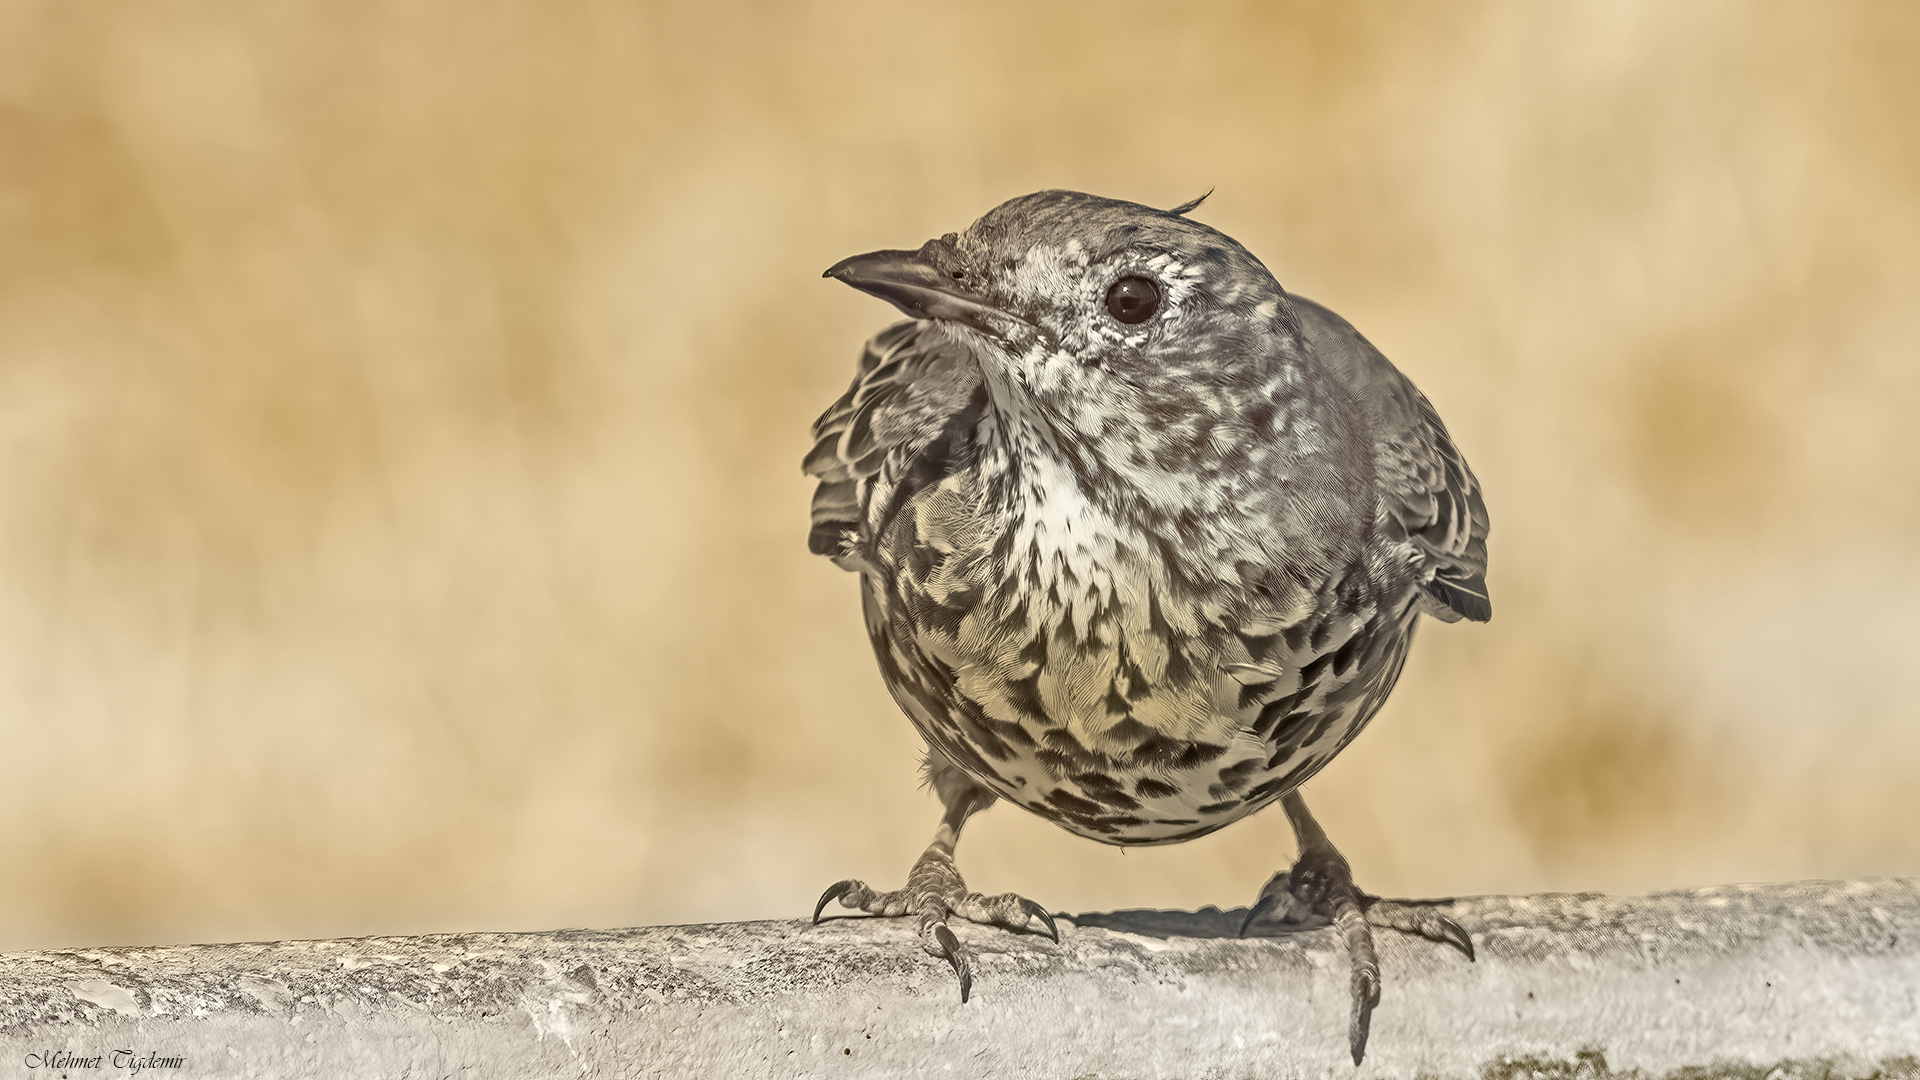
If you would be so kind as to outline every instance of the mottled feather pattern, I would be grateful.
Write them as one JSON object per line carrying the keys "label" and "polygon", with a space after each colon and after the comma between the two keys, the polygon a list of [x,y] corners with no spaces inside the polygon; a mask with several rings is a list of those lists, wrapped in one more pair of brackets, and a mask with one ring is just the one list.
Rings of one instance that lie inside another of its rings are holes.
{"label": "mottled feather pattern", "polygon": [[1319,305],[1287,294],[1246,248],[1186,215],[1078,193],[1050,191],[1010,200],[958,235],[844,259],[825,272],[910,316],[867,344],[853,385],[815,425],[813,549],[859,575],[866,626],[887,687],[928,744],[927,773],[944,806],[942,824],[900,891],[877,892],[856,879],[834,883],[820,898],[881,915],[918,914],[923,947],[953,966],[965,1002],[972,982],[968,951],[946,924],[953,916],[1018,929],[1055,926],[1043,907],[1013,894],[990,898],[967,890],[952,856],[966,816],[1004,797],[1079,835],[1122,846],[1191,840],[1281,801],[1300,847],[1293,870],[1271,878],[1245,922],[1276,912],[1292,925],[1333,924],[1347,949],[1350,971],[1349,1052],[1360,1065],[1381,983],[1369,920],[1473,950],[1468,934],[1443,914],[1365,895],[1296,790],[1349,744],[1383,705],[1403,669],[1419,617],[1486,620],[1486,511],[1477,483],[1429,401],[1348,323]]}
{"label": "mottled feather pattern", "polygon": [[1311,300],[1295,296],[1289,298],[1315,351],[1322,362],[1356,387],[1367,409],[1381,491],[1379,524],[1387,538],[1405,541],[1433,602],[1428,612],[1449,622],[1461,618],[1486,622],[1492,615],[1485,580],[1490,522],[1479,484],[1429,401],[1378,350],[1342,318]]}
{"label": "mottled feather pattern", "polygon": [[815,445],[802,464],[806,473],[819,479],[812,505],[811,551],[841,560],[858,557],[859,543],[882,530],[864,520],[874,507],[873,491],[878,483],[891,493],[899,477],[882,477],[889,457],[897,468],[924,456],[921,452],[981,391],[979,368],[961,349],[949,347],[938,325],[908,321],[892,325],[868,342],[861,355],[858,372],[848,391],[814,423]]}
{"label": "mottled feather pattern", "polygon": [[[852,483],[848,460],[883,461],[859,481],[868,500],[858,513],[834,513],[832,524],[864,573],[869,629],[896,698],[931,744],[1001,794],[1083,835],[1115,843],[1170,843],[1207,833],[1258,809],[1312,775],[1344,747],[1378,707],[1405,657],[1410,608],[1386,609],[1370,592],[1360,568],[1311,590],[1283,573],[1258,580],[1251,603],[1219,584],[1186,580],[1163,555],[1186,543],[1177,520],[1161,536],[1138,520],[1126,523],[1142,540],[1126,546],[1084,506],[1074,558],[1041,552],[995,505],[1041,464],[990,475],[957,466],[982,458],[979,443],[994,440],[999,418],[982,417],[967,438],[942,443],[927,436],[936,416],[906,417],[930,399],[958,400],[970,383],[942,364],[924,364],[909,351],[869,372],[938,371],[943,386],[925,397],[896,393],[883,399],[897,415],[879,417],[868,429],[896,436],[885,449],[850,443],[839,428],[863,398],[859,385],[823,419],[821,446],[841,445],[821,485]],[[890,473],[922,473],[923,480],[892,516],[875,513],[901,485]],[[1055,477],[1028,492],[1061,501],[1074,497],[1072,478]],[[931,324],[908,341],[932,343],[942,334]]]}
{"label": "mottled feather pattern", "polygon": [[[991,790],[1082,835],[1120,845],[1176,842],[1209,832],[1268,805],[1331,761],[1382,705],[1404,662],[1417,616],[1485,619],[1486,512],[1476,483],[1426,399],[1350,326],[1319,305],[1282,293],[1245,249],[1199,224],[1116,212],[1090,197],[1047,192],[916,255],[1011,315],[1009,332],[935,318],[892,325],[866,346],[853,386],[815,424],[813,549],[860,573],[868,629],[889,688],[931,746]],[[1127,327],[1106,316],[1098,291],[1128,272],[1158,281],[1161,307],[1151,323]],[[1055,240],[1056,212],[1073,220],[1072,238]]]}

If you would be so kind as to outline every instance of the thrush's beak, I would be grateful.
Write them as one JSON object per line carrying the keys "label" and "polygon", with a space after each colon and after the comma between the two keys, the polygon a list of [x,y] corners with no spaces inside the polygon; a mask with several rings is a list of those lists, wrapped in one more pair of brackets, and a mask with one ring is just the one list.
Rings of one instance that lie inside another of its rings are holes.
{"label": "thrush's beak", "polygon": [[931,243],[918,251],[886,250],[849,257],[830,268],[822,274],[889,302],[911,318],[960,321],[990,334],[1006,330],[1005,322],[1025,323],[1024,319],[985,303],[979,296],[936,264],[929,250]]}

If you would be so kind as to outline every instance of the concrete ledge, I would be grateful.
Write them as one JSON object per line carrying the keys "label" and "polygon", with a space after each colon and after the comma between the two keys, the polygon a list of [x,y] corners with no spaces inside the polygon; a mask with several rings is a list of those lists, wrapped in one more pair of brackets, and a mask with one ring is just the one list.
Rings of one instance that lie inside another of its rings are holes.
{"label": "concrete ledge", "polygon": [[[814,927],[798,922],[26,953],[0,956],[0,1075],[84,1077],[139,1071],[151,1077],[611,1077],[674,1076],[1355,1077],[1345,1049],[1346,963],[1329,931],[1237,940],[1238,912],[1114,912],[1061,921],[1063,943],[957,925],[978,956],[974,1001],[962,1006],[946,964],[919,951],[910,921],[842,918]],[[1589,894],[1457,899],[1448,909],[1476,937],[1477,964],[1439,945],[1378,931],[1385,988],[1361,1077],[1656,1078],[1920,1077],[1920,879],[1727,887],[1624,899]]]}

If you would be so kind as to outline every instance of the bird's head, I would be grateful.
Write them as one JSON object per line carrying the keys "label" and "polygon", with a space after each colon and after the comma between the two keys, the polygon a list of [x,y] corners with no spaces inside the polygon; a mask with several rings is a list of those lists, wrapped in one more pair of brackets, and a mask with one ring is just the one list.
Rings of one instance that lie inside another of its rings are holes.
{"label": "bird's head", "polygon": [[1271,420],[1271,403],[1302,352],[1299,326],[1280,286],[1262,264],[1235,240],[1185,216],[1199,202],[1170,211],[1075,192],[1043,191],[1009,201],[986,214],[964,232],[931,240],[916,250],[880,251],[845,259],[825,274],[888,301],[912,317],[942,321],[973,346],[992,382],[1030,401],[1066,432],[1097,440],[1120,426],[1153,433],[1143,451],[1206,459],[1211,444],[1244,443],[1250,422]]}

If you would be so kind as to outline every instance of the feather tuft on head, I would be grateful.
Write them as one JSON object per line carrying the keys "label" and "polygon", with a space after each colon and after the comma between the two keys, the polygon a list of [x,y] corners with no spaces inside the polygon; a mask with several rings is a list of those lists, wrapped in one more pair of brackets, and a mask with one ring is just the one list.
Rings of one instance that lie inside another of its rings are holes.
{"label": "feather tuft on head", "polygon": [[1213,193],[1213,189],[1209,189],[1209,191],[1202,195],[1167,211],[1172,216],[1184,216],[1197,208]]}

